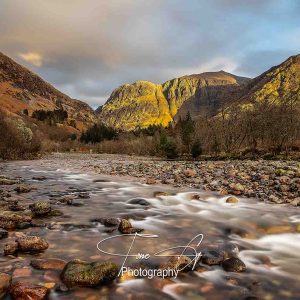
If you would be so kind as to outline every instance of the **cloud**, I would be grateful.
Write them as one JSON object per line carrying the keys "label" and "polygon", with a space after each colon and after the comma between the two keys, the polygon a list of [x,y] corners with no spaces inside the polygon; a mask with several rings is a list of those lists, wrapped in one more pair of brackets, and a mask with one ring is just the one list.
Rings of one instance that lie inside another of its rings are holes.
{"label": "cloud", "polygon": [[19,57],[26,62],[28,62],[32,64],[33,66],[40,67],[43,65],[43,57],[38,53],[32,52],[29,52],[25,53],[19,53]]}
{"label": "cloud", "polygon": [[127,0],[69,0],[0,0],[0,19],[1,51],[28,67],[70,96],[87,101],[92,104],[102,103],[117,86],[141,79],[162,82],[175,77],[188,74],[221,69],[246,76],[255,76],[275,64],[280,63],[279,59],[285,59],[284,55],[294,54],[299,51],[300,13],[299,0],[269,0],[261,1],[215,0],[211,1],[201,0],[141,0],[137,1]]}

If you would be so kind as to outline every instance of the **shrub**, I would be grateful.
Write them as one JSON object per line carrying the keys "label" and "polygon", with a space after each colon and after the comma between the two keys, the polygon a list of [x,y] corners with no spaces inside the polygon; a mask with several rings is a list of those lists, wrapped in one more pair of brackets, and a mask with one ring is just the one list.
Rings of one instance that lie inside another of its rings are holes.
{"label": "shrub", "polygon": [[200,142],[199,141],[195,141],[192,146],[191,150],[191,154],[193,158],[195,158],[199,157],[202,153],[202,146]]}
{"label": "shrub", "polygon": [[38,138],[34,134],[30,128],[26,126],[26,125],[21,119],[17,119],[7,118],[0,114],[0,134],[1,138],[0,143],[0,159],[20,159],[29,158],[37,154],[41,146]]}

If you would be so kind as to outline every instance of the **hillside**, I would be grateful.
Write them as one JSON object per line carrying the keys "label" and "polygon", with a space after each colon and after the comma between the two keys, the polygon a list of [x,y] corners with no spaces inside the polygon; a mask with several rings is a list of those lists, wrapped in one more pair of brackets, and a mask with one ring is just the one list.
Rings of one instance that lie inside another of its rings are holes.
{"label": "hillside", "polygon": [[47,110],[62,109],[68,112],[68,119],[64,127],[72,127],[71,129],[82,131],[95,121],[96,118],[92,109],[89,105],[81,101],[72,99],[58,90],[35,74],[0,52],[0,105],[2,110],[8,113],[19,115],[23,114],[24,110],[28,110],[29,116],[36,110]]}
{"label": "hillside", "polygon": [[271,104],[274,104],[289,101],[300,101],[300,54],[298,55],[292,56],[285,61],[281,64],[273,67],[259,76],[253,79],[246,87],[243,92],[243,96],[239,100],[240,102],[247,103],[259,103],[263,101],[267,101]]}
{"label": "hillside", "polygon": [[241,88],[250,80],[247,78],[239,77],[223,71],[191,75],[173,79],[162,84],[156,84],[146,81],[138,81],[132,84],[126,84],[113,91],[110,97],[104,105],[96,110],[100,119],[108,125],[118,128],[122,128],[128,130],[132,130],[139,127],[143,128],[153,124],[165,126],[175,119],[180,115],[185,116],[188,110],[193,117],[203,111],[207,111],[209,115],[215,113],[223,100],[230,100],[232,95],[240,93]]}

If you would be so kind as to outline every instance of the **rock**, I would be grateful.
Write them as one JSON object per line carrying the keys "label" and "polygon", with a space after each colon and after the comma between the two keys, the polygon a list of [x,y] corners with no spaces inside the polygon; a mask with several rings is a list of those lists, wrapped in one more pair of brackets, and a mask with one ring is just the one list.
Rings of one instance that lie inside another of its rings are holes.
{"label": "rock", "polygon": [[15,211],[24,211],[25,209],[24,207],[18,204],[18,201],[14,201],[10,204],[9,204],[8,208],[10,209],[8,210]]}
{"label": "rock", "polygon": [[290,202],[293,206],[300,206],[300,197],[298,197],[294,199]]}
{"label": "rock", "polygon": [[11,295],[14,300],[41,300],[46,299],[48,289],[45,287],[37,285],[33,285],[26,283],[20,282],[16,282],[10,286],[9,291]]}
{"label": "rock", "polygon": [[39,237],[35,236],[25,236],[27,237],[18,238],[16,241],[18,245],[18,250],[24,252],[40,252],[46,250],[49,246],[49,244],[43,239]]}
{"label": "rock", "polygon": [[268,199],[269,201],[277,204],[281,204],[284,203],[284,200],[279,198],[274,195],[270,195]]}
{"label": "rock", "polygon": [[111,262],[107,262],[99,263],[101,262],[90,263],[79,260],[73,260],[67,264],[61,274],[61,279],[64,284],[68,287],[79,286],[96,286],[113,280],[117,277],[119,270],[116,264]]}
{"label": "rock", "polygon": [[91,198],[90,197],[90,196],[88,192],[84,193],[80,193],[78,194],[78,198],[85,199]]}
{"label": "rock", "polygon": [[197,173],[195,170],[191,169],[187,168],[189,169],[187,169],[184,171],[184,175],[189,178],[196,177]]}
{"label": "rock", "polygon": [[13,280],[20,277],[28,277],[32,275],[32,272],[30,268],[18,268],[16,269],[15,269],[12,276]]}
{"label": "rock", "polygon": [[5,177],[1,176],[0,179],[0,185],[12,185],[18,183],[18,182],[19,181],[15,180]]}
{"label": "rock", "polygon": [[218,249],[214,249],[216,250],[204,250],[202,254],[201,260],[203,264],[210,265],[217,265],[221,263],[225,260],[225,252]]}
{"label": "rock", "polygon": [[156,191],[155,193],[154,191],[154,197],[158,198],[159,197],[163,196],[167,196],[171,195],[167,192],[160,191]]}
{"label": "rock", "polygon": [[17,228],[18,224],[25,223],[23,222],[27,222],[31,223],[31,217],[26,215],[22,215],[14,213],[8,213],[10,214],[6,214],[0,215],[0,228],[9,229],[13,229]]}
{"label": "rock", "polygon": [[41,181],[43,181],[47,179],[45,176],[35,176],[31,178],[34,180]]}
{"label": "rock", "polygon": [[234,184],[233,189],[235,191],[243,192],[245,189],[243,185],[239,183],[235,183],[237,184]]}
{"label": "rock", "polygon": [[50,213],[51,211],[51,207],[49,202],[43,201],[39,201],[35,203],[30,205],[29,207],[32,212],[35,216],[44,216]]}
{"label": "rock", "polygon": [[175,256],[170,258],[170,259],[167,263],[160,265],[159,269],[174,269],[179,270],[186,271],[190,270],[193,266],[193,264],[190,258],[186,256],[182,255],[180,256],[175,257]]}
{"label": "rock", "polygon": [[26,229],[31,227],[31,223],[27,222],[22,222],[23,223],[20,223],[17,225],[17,229],[21,229],[22,231],[22,229]]}
{"label": "rock", "polygon": [[18,193],[28,193],[32,190],[34,189],[29,185],[19,185],[19,186],[15,188],[15,191]]}
{"label": "rock", "polygon": [[125,234],[129,234],[138,233],[144,230],[140,228],[133,228],[132,224],[127,220],[125,219],[121,219],[120,223],[118,227],[118,229],[121,233]]}
{"label": "rock", "polygon": [[235,197],[231,196],[226,199],[226,203],[237,203],[238,201],[239,200]]}
{"label": "rock", "polygon": [[95,222],[100,223],[107,227],[115,227],[119,226],[119,225],[121,221],[119,218],[114,218],[106,217],[108,218],[104,217],[106,218],[98,218],[100,219],[96,218],[91,220],[91,222]]}
{"label": "rock", "polygon": [[222,264],[223,269],[228,272],[243,272],[246,270],[246,266],[239,258],[235,257],[231,257],[231,258],[225,260]]}
{"label": "rock", "polygon": [[5,273],[0,273],[0,299],[2,299],[5,295],[10,285],[11,281],[11,276]]}
{"label": "rock", "polygon": [[146,184],[151,185],[152,185],[156,184],[156,179],[154,178],[147,178],[146,180]]}
{"label": "rock", "polygon": [[123,233],[127,230],[132,228],[133,227],[131,223],[127,220],[125,219],[121,219],[120,223],[118,227],[118,230],[122,233]]}
{"label": "rock", "polygon": [[3,252],[4,250],[4,255],[12,255],[16,254],[18,249],[18,245],[17,242],[9,242],[4,245]]}
{"label": "rock", "polygon": [[8,231],[4,229],[0,228],[0,240],[8,237]]}
{"label": "rock", "polygon": [[31,264],[32,267],[39,270],[63,270],[66,264],[66,262],[62,260],[58,259],[33,259],[30,264]]}
{"label": "rock", "polygon": [[137,205],[147,206],[151,205],[147,200],[140,198],[133,198],[135,199],[131,199],[127,201],[127,203]]}

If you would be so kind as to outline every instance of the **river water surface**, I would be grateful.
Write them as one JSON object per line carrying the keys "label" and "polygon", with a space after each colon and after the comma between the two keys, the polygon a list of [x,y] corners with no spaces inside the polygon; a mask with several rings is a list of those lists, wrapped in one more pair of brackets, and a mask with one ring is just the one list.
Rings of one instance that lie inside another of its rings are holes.
{"label": "river water surface", "polygon": [[[43,258],[58,258],[66,260],[79,259],[90,261],[111,260],[121,266],[125,258],[101,253],[97,248],[97,243],[108,237],[118,235],[116,231],[112,232],[98,222],[91,222],[94,218],[107,217],[129,218],[134,226],[144,229],[143,234],[157,235],[156,238],[137,238],[132,249],[134,253],[150,253],[150,259],[143,261],[132,258],[128,260],[127,265],[142,264],[149,267],[158,265],[166,261],[168,257],[153,257],[154,253],[163,249],[180,245],[185,245],[198,234],[203,234],[203,241],[198,249],[203,250],[213,246],[235,243],[239,249],[238,257],[246,264],[246,271],[242,273],[225,272],[219,265],[213,266],[197,265],[194,271],[180,273],[176,279],[172,278],[119,278],[109,285],[93,288],[75,288],[68,292],[50,291],[49,299],[248,299],[300,299],[300,233],[300,214],[298,209],[290,206],[266,204],[255,199],[247,199],[239,198],[239,202],[234,204],[226,203],[226,198],[216,194],[186,189],[177,189],[167,186],[153,186],[137,183],[129,178],[101,176],[90,172],[84,172],[75,166],[63,164],[52,160],[41,160],[1,164],[1,174],[14,178],[19,176],[25,183],[36,187],[30,193],[15,195],[12,187],[6,187],[23,206],[38,200],[51,201],[53,207],[62,211],[65,215],[42,220],[47,226],[17,230],[26,234],[37,235],[46,239],[50,245],[48,250],[37,256]],[[52,271],[39,271],[30,267],[30,260],[34,257],[29,254],[22,254],[15,258],[0,255],[0,272],[12,273],[19,268],[30,268],[30,276],[12,278],[39,284],[54,282],[59,283],[59,273]],[[107,251],[113,253],[127,253],[132,240],[131,236],[123,236],[108,241],[104,246]],[[62,205],[56,200],[64,196],[76,198],[78,206]],[[126,202],[135,198],[142,198],[149,202],[149,206],[134,205]],[[41,181],[32,180],[36,176],[45,176],[47,180]],[[9,240],[15,238],[17,232],[10,232]],[[0,240],[0,253],[6,240]],[[166,192],[158,196],[157,192]]]}

